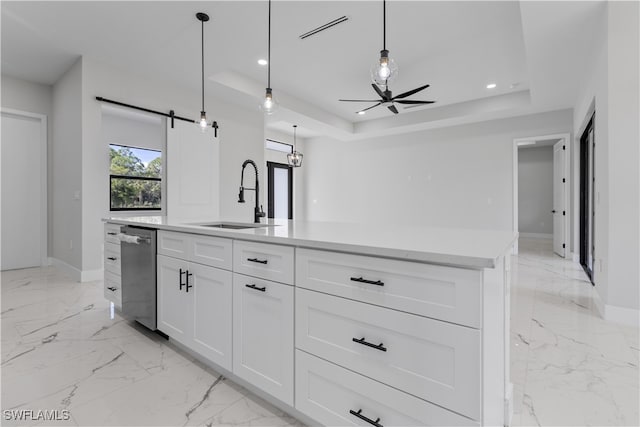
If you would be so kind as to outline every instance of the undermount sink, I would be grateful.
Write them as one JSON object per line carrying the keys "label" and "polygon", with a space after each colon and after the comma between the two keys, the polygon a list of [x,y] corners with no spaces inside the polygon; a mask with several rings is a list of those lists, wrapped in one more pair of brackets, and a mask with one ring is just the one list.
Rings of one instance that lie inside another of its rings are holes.
{"label": "undermount sink", "polygon": [[269,224],[245,223],[237,223],[217,222],[214,223],[198,223],[192,225],[197,225],[207,227],[219,228],[224,229],[231,229],[238,230],[242,229],[259,228],[274,226]]}

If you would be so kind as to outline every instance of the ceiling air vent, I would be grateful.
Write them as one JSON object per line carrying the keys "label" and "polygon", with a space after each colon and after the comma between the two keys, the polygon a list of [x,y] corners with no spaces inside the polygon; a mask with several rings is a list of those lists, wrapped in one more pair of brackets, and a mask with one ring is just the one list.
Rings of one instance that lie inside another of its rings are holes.
{"label": "ceiling air vent", "polygon": [[302,40],[319,33],[341,23],[345,22],[349,19],[346,15],[341,17],[320,26],[305,33],[298,37]]}

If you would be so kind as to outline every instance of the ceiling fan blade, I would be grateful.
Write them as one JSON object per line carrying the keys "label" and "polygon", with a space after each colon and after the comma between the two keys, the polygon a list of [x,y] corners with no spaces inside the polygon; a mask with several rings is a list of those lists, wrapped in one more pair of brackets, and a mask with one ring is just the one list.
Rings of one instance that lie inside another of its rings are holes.
{"label": "ceiling fan blade", "polygon": [[427,88],[431,85],[428,84],[412,90],[411,90],[395,96],[393,99],[401,99],[410,96]]}
{"label": "ceiling fan blade", "polygon": [[379,86],[374,83],[372,83],[372,86],[376,92],[383,100],[387,100],[387,99],[384,92],[379,88]]}
{"label": "ceiling fan blade", "polygon": [[435,101],[429,101],[409,100],[395,100],[394,102],[401,104],[431,104],[437,102]]}
{"label": "ceiling fan blade", "polygon": [[394,114],[398,114],[399,113],[396,107],[394,106],[396,105],[392,105],[388,106],[388,109],[394,113]]}
{"label": "ceiling fan blade", "polygon": [[378,106],[382,104],[383,103],[379,102],[378,103],[370,107],[364,109],[357,112],[356,113],[364,112]]}
{"label": "ceiling fan blade", "polygon": [[379,102],[379,100],[361,100],[343,99],[339,99],[339,101],[346,102]]}

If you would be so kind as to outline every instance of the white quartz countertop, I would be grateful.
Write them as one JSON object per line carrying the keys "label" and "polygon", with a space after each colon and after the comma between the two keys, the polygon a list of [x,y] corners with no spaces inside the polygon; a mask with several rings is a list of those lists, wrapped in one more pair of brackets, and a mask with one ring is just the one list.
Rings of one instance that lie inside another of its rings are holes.
{"label": "white quartz countertop", "polygon": [[105,219],[105,222],[181,232],[215,236],[244,240],[344,252],[477,269],[494,267],[498,258],[504,255],[510,248],[517,237],[517,233],[510,231],[502,231],[406,226],[390,224],[377,225],[352,223],[292,221],[270,219],[264,222],[269,227],[253,228],[237,230],[215,228],[198,225],[203,223],[224,222],[238,223],[238,221],[182,219],[165,216],[140,216],[138,217],[114,217]]}

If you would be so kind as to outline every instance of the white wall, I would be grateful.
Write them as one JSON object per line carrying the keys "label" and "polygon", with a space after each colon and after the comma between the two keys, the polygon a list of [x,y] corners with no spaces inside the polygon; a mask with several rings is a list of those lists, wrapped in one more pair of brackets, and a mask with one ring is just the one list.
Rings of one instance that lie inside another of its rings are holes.
{"label": "white wall", "polygon": [[551,211],[553,207],[553,146],[544,146],[542,147],[523,147],[518,150],[518,229],[520,233],[528,233],[553,236],[553,215]]}
{"label": "white wall", "polygon": [[47,250],[48,254],[52,254],[52,231],[53,233],[52,222],[51,197],[52,193],[52,157],[53,125],[52,110],[53,94],[51,86],[38,84],[26,81],[13,77],[2,75],[0,79],[1,81],[1,99],[2,107],[17,110],[41,114],[47,116],[47,190],[48,194],[47,211],[48,246]]}
{"label": "white wall", "polygon": [[[82,118],[82,61],[80,58],[60,79],[53,87],[53,125],[52,156],[52,193],[51,193],[53,240],[51,256],[69,266],[68,270],[77,280],[81,279],[80,273],[83,265],[82,238],[82,226],[84,219],[82,215],[82,165],[83,161]],[[101,140],[97,138],[93,144]]]}
{"label": "white wall", "polygon": [[638,158],[638,142],[640,138],[638,127],[639,108],[638,104],[639,20],[638,2],[607,2],[607,15],[603,19],[596,45],[592,50],[591,68],[586,70],[578,99],[574,108],[574,135],[578,140],[595,108],[595,193],[595,257],[594,275],[595,287],[600,299],[599,308],[605,318],[630,323],[638,323],[638,311],[640,307],[640,273],[638,269],[640,262],[640,226]]}
{"label": "white wall", "polygon": [[570,109],[539,114],[353,142],[343,142],[319,138],[309,140],[306,146],[306,209],[308,219],[349,222],[422,224],[430,226],[512,230],[513,179],[512,150],[514,138],[567,132],[571,129],[572,117]]}

